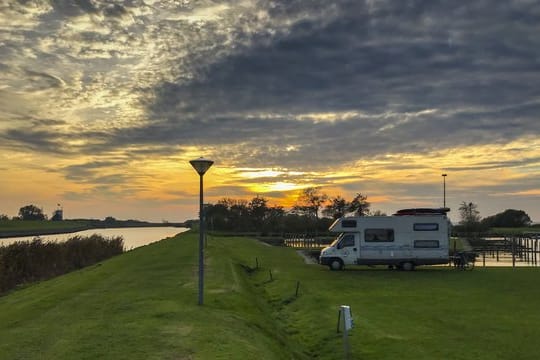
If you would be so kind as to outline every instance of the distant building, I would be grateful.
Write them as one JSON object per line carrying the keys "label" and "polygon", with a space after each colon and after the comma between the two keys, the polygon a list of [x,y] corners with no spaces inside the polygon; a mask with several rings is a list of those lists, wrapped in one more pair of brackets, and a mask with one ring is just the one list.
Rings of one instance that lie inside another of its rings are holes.
{"label": "distant building", "polygon": [[60,206],[60,204],[58,204],[58,208],[53,212],[53,217],[52,215],[51,221],[62,221],[63,219],[63,210]]}

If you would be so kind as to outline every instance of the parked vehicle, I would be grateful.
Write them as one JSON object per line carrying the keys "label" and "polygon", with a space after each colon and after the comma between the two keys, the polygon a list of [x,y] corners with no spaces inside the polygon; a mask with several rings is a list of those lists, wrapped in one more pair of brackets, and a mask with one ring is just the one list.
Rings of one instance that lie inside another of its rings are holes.
{"label": "parked vehicle", "polygon": [[446,215],[448,208],[440,209],[404,209],[391,216],[344,217],[336,220],[330,227],[329,231],[340,233],[330,246],[323,249],[319,259],[320,264],[329,266],[333,270],[341,270],[346,265],[385,265],[405,270],[413,270],[416,266],[423,265],[445,264],[449,263],[449,241],[451,224]]}

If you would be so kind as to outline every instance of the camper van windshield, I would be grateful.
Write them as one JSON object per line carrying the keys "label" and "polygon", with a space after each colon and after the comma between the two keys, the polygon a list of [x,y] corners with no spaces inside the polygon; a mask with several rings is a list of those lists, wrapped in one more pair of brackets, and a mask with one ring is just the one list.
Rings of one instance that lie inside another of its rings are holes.
{"label": "camper van windshield", "polygon": [[332,247],[336,247],[338,243],[343,237],[346,233],[340,233],[334,241],[333,239],[333,242],[329,245]]}

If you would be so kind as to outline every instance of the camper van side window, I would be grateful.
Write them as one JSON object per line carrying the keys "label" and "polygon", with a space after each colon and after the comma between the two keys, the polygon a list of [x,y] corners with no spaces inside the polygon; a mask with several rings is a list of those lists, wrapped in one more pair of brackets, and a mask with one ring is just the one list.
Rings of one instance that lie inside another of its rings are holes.
{"label": "camper van side window", "polygon": [[413,226],[414,231],[438,231],[439,229],[439,224],[437,223],[415,223]]}
{"label": "camper van side window", "polygon": [[341,226],[344,228],[356,228],[357,224],[356,220],[344,220],[341,222]]}
{"label": "camper van side window", "polygon": [[414,248],[439,248],[439,241],[435,240],[415,240],[414,243]]}
{"label": "camper van side window", "polygon": [[392,229],[365,229],[364,236],[365,241],[368,242],[393,242],[394,240],[394,230]]}

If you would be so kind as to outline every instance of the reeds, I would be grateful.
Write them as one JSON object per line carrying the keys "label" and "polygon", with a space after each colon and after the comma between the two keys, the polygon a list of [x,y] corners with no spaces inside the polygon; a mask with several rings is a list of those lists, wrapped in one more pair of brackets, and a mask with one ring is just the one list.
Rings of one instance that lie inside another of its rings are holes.
{"label": "reeds", "polygon": [[44,242],[38,237],[30,241],[23,241],[0,247],[0,295],[20,285],[47,279],[97,263],[103,260],[122,253],[124,249],[123,237],[116,237],[106,238],[100,235],[95,234],[87,237],[75,236],[64,242]]}

